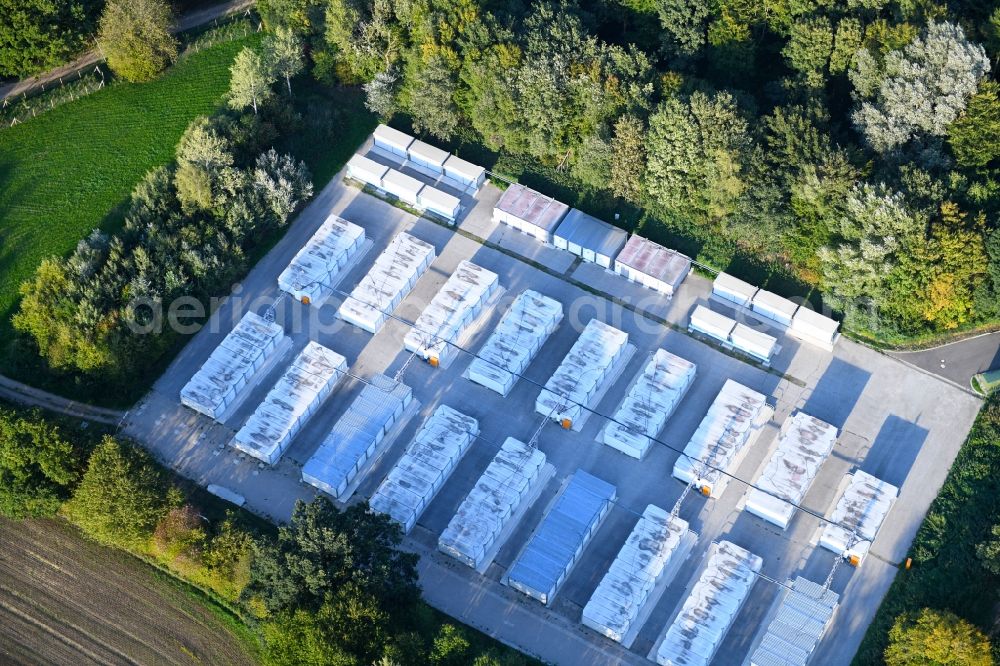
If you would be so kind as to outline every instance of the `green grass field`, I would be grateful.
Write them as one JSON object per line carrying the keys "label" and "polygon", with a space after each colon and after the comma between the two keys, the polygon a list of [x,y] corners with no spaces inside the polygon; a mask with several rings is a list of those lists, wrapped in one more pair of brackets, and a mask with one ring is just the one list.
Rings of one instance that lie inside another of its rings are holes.
{"label": "green grass field", "polygon": [[91,229],[115,230],[121,223],[120,207],[146,172],[172,160],[176,143],[191,120],[216,108],[228,87],[230,63],[242,47],[259,42],[260,35],[255,35],[214,46],[186,58],[156,81],[144,84],[119,83],[11,128],[0,129],[0,347],[3,351],[0,369],[8,365],[13,332],[10,320],[17,303],[19,283],[29,278],[44,256],[68,254]]}

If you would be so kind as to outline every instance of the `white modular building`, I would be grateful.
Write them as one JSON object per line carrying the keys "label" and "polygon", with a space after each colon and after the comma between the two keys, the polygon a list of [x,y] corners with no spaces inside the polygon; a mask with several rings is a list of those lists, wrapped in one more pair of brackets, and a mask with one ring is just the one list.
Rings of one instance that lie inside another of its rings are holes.
{"label": "white modular building", "polygon": [[833,449],[837,436],[837,427],[800,411],[787,419],[782,426],[777,447],[753,487],[747,492],[746,510],[783,529],[787,528],[795,512],[797,505],[801,503],[824,461]]}
{"label": "white modular building", "polygon": [[789,331],[791,335],[825,348],[831,351],[839,336],[838,329],[840,324],[835,320],[820,314],[803,304],[795,311]]}
{"label": "white modular building", "polygon": [[436,257],[434,246],[407,233],[402,232],[393,237],[385,251],[380,254],[367,274],[356,286],[338,309],[337,317],[371,333],[376,333],[381,329],[388,317],[410,292],[416,283]]}
{"label": "white modular building", "polygon": [[807,666],[832,621],[839,604],[839,594],[800,576],[780,590],[773,617],[749,661],[749,666]]}
{"label": "white modular building", "polygon": [[454,155],[450,155],[444,163],[443,168],[445,177],[457,182],[464,187],[478,190],[485,181],[485,170],[483,167],[473,164]]}
{"label": "white modular building", "polygon": [[553,232],[570,210],[567,205],[528,188],[520,184],[514,183],[505,190],[494,208],[493,219],[497,222],[511,226],[545,243],[553,243]]}
{"label": "white modular building", "polygon": [[418,197],[421,190],[424,186],[422,182],[395,169],[390,169],[383,175],[381,189],[401,201],[414,207],[418,206]]}
{"label": "white modular building", "polygon": [[615,486],[581,470],[577,470],[532,535],[527,544],[508,571],[503,581],[511,587],[547,605],[551,603],[596,532],[618,495]]}
{"label": "white modular building", "polygon": [[728,541],[721,541],[713,545],[706,556],[707,560],[697,581],[655,651],[655,661],[662,666],[707,666],[711,663],[757,579],[762,566],[762,558]]}
{"label": "white modular building", "polygon": [[308,241],[299,251],[278,278],[279,288],[306,304],[316,301],[336,283],[343,269],[355,259],[365,240],[364,229],[335,215],[330,215]]}
{"label": "white modular building", "polygon": [[383,124],[381,124],[373,131],[373,141],[376,148],[381,149],[399,157],[405,158],[410,145],[414,142],[414,138],[407,134]]}
{"label": "white modular building", "polygon": [[575,208],[570,210],[557,228],[553,236],[553,243],[557,248],[566,250],[583,259],[609,269],[626,243],[627,232]]}
{"label": "white modular building", "polygon": [[513,438],[508,437],[473,488],[464,500],[438,540],[438,549],[474,569],[480,569],[493,553],[498,540],[523,503],[532,495],[541,479],[546,457],[544,453]]}
{"label": "white modular building", "polygon": [[712,310],[702,305],[697,305],[690,315],[689,325],[690,329],[721,341],[728,343],[730,335],[736,325],[736,321]]}
{"label": "white modular building", "polygon": [[498,275],[464,259],[420,315],[404,339],[405,350],[415,353],[433,365],[443,364],[452,352],[451,343],[457,343],[461,335],[481,314],[485,305],[500,287]]}
{"label": "white modular building", "polygon": [[724,490],[729,479],[718,470],[731,471],[737,467],[745,454],[749,444],[757,437],[773,413],[764,395],[729,379],[724,385],[673,467],[673,476],[686,483],[693,483],[705,496],[718,497]]}
{"label": "white modular building", "polygon": [[474,382],[506,396],[562,319],[563,311],[561,303],[532,290],[526,290],[516,298],[467,370],[466,376]]}
{"label": "white modular building", "polygon": [[266,320],[253,312],[247,312],[216,348],[205,362],[180,391],[180,400],[182,404],[215,420],[221,420],[230,406],[234,404],[255,374],[273,355],[285,335],[281,325]]}
{"label": "white modular building", "polygon": [[444,484],[479,433],[478,420],[442,404],[435,411],[422,427],[411,444],[368,501],[372,510],[388,515],[402,527],[404,533],[408,533]]}
{"label": "white modular building", "polygon": [[347,166],[347,176],[365,184],[373,186],[381,189],[383,177],[390,168],[359,154],[355,154],[349,160]]}
{"label": "white modular building", "polygon": [[646,508],[633,530],[582,611],[582,623],[616,642],[625,643],[639,627],[637,621],[658,584],[674,574],[678,564],[687,554],[681,543],[690,530],[687,522],[650,503]]}
{"label": "white modular building", "polygon": [[350,497],[349,489],[370,460],[374,457],[382,441],[401,417],[412,400],[412,391],[409,387],[386,376],[380,374],[374,376],[335,424],[330,433],[302,468],[302,480],[345,503]]}
{"label": "white modular building", "polygon": [[587,325],[554,373],[547,382],[536,400],[535,407],[536,412],[560,422],[568,429],[584,415],[584,411],[601,391],[620,360],[628,350],[628,334],[596,319],[592,319]]}
{"label": "white modular building", "polygon": [[772,292],[760,288],[753,296],[751,307],[753,312],[784,327],[791,326],[793,316],[798,308],[797,304]]}
{"label": "white modular building", "polygon": [[652,439],[658,435],[694,381],[696,370],[695,364],[659,348],[641,372],[611,421],[601,431],[601,442],[634,458],[641,459],[652,444]]}
{"label": "white modular building", "polygon": [[758,289],[757,287],[726,273],[720,272],[713,282],[713,295],[740,306],[749,307]]}
{"label": "white modular building", "polygon": [[418,166],[438,174],[443,173],[443,166],[449,155],[446,151],[419,140],[415,140],[408,146],[407,153],[408,160]]}
{"label": "white modular building", "polygon": [[614,267],[615,272],[631,280],[665,295],[671,297],[690,271],[691,260],[682,254],[637,235],[633,234],[617,256]]}
{"label": "white modular building", "polygon": [[344,376],[348,368],[344,357],[311,340],[268,393],[264,400],[236,434],[231,442],[232,446],[268,464],[274,464],[288,447],[295,436],[331,393],[336,385]]}
{"label": "white modular building", "polygon": [[729,340],[734,349],[738,350],[765,363],[770,362],[777,348],[777,339],[773,336],[767,334],[742,323],[736,323],[730,333]]}
{"label": "white modular building", "polygon": [[853,564],[858,565],[864,558],[898,495],[898,488],[869,474],[859,470],[848,477],[849,483],[829,519],[835,524],[827,523],[819,540],[820,545],[846,558]]}
{"label": "white modular building", "polygon": [[461,209],[461,203],[458,198],[441,190],[429,185],[426,185],[419,190],[416,204],[421,209],[435,214],[450,222],[454,222],[459,216]]}

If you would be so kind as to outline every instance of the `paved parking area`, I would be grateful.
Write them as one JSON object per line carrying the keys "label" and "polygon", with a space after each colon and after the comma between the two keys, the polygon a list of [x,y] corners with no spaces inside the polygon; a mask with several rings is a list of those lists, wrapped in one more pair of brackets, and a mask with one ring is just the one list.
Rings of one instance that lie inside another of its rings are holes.
{"label": "paved parking area", "polygon": [[[834,567],[834,554],[814,547],[820,520],[799,511],[786,532],[740,511],[746,486],[734,481],[716,501],[689,494],[679,512],[700,536],[691,556],[655,608],[629,652],[580,625],[580,612],[647,503],[671,509],[684,487],[669,476],[674,462],[726,379],[731,378],[773,398],[775,417],[742,463],[738,477],[753,480],[775,443],[779,425],[796,408],[841,427],[841,436],[803,504],[824,515],[833,509],[840,480],[857,467],[902,487],[902,492],[862,568],[838,567],[831,585],[841,596],[841,608],[813,663],[848,664],[979,408],[979,400],[947,383],[851,341],[841,341],[832,354],[785,337],[771,371],[739,359],[657,320],[683,327],[694,304],[708,304],[710,282],[692,274],[671,301],[506,228],[496,228],[489,215],[500,192],[488,185],[477,199],[467,198],[461,233],[407,213],[344,184],[338,176],[303,211],[284,238],[218,308],[208,326],[194,337],[150,392],[128,416],[127,433],[146,444],[164,462],[201,484],[218,483],[245,496],[250,509],[280,520],[287,519],[296,499],[310,499],[316,492],[299,481],[300,469],[361,387],[354,379],[340,385],[274,468],[267,468],[225,446],[290,360],[311,338],[346,356],[355,376],[397,372],[408,361],[401,342],[408,326],[393,319],[374,337],[333,317],[341,298],[336,295],[319,309],[279,298],[276,276],[331,211],[363,227],[375,244],[338,286],[349,293],[395,233],[405,230],[435,245],[439,256],[394,314],[412,323],[458,263],[466,258],[498,273],[507,292],[467,344],[477,350],[514,297],[529,287],[563,302],[566,317],[506,399],[461,377],[471,358],[461,354],[449,367],[436,369],[415,360],[401,376],[421,403],[420,410],[359,489],[358,496],[369,496],[430,412],[441,402],[479,419],[481,435],[424,515],[405,544],[423,555],[419,570],[428,602],[506,642],[556,664],[642,663],[681,600],[708,544],[724,537],[764,557],[764,576],[782,582],[799,573],[822,584]],[[632,379],[655,350],[662,347],[697,364],[697,379],[661,435],[662,441],[640,462],[593,441],[604,419],[592,415],[580,432],[563,431],[553,423],[542,428],[538,443],[558,472],[482,577],[433,550],[438,536],[506,436],[528,440],[540,424],[533,400],[587,322],[596,317],[626,331],[638,351],[596,408],[600,414],[614,413]],[[497,583],[517,555],[561,482],[579,467],[617,485],[619,500],[549,610]],[[223,426],[180,406],[178,392],[244,311],[262,312],[277,300],[276,314],[292,337],[292,347]],[[741,664],[779,588],[762,578],[719,651],[716,664]],[[577,282],[631,304],[632,310],[576,286]],[[512,256],[522,252],[532,264]]]}

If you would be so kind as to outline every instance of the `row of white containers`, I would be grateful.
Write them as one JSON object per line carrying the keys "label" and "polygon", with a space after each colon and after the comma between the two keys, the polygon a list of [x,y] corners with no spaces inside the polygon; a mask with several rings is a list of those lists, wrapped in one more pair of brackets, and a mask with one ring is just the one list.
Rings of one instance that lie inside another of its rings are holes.
{"label": "row of white containers", "polygon": [[550,416],[568,429],[583,416],[585,408],[589,407],[592,400],[601,390],[608,377],[627,350],[629,334],[593,318],[587,325],[537,398],[535,406],[536,412],[543,416]]}
{"label": "row of white containers", "polygon": [[364,229],[335,215],[330,215],[303,247],[299,251],[278,278],[278,284],[281,289],[304,303],[317,302],[323,294],[331,289],[343,269],[352,262],[365,240]]}
{"label": "row of white containers", "polygon": [[724,385],[673,467],[673,476],[686,483],[693,483],[705,495],[715,497],[722,495],[729,478],[721,472],[736,468],[745,453],[749,442],[758,435],[771,416],[772,411],[766,403],[765,396],[728,378]]}
{"label": "row of white containers", "polygon": [[694,381],[696,370],[696,365],[663,349],[658,349],[640,374],[614,416],[603,429],[600,436],[602,442],[634,458],[641,459],[650,447],[652,440],[662,429]]}
{"label": "row of white containers", "polygon": [[226,411],[236,400],[255,374],[271,357],[284,337],[284,330],[280,325],[266,320],[253,312],[247,312],[216,348],[205,362],[182,389],[180,393],[181,403],[215,420],[221,420]]}
{"label": "row of white containers", "polygon": [[710,546],[705,564],[698,579],[677,615],[668,627],[656,651],[655,661],[662,666],[708,666],[712,661],[753,586],[762,567],[762,558],[728,541],[721,541]]}
{"label": "row of white containers", "polygon": [[769,363],[777,348],[777,342],[776,338],[714,311],[702,305],[697,305],[690,316],[689,325],[690,329],[711,337],[764,362]]}
{"label": "row of white containers", "polygon": [[268,393],[264,400],[236,434],[231,442],[232,446],[268,464],[274,464],[287,448],[294,437],[332,391],[348,369],[345,357],[315,342],[310,341]]}
{"label": "row of white containers", "polygon": [[508,437],[459,508],[438,540],[438,549],[476,570],[481,567],[509,522],[521,505],[536,489],[546,458],[544,453],[513,438]]}
{"label": "row of white containers", "polygon": [[463,259],[418,318],[404,338],[405,349],[416,354],[433,365],[444,363],[452,351],[450,343],[457,343],[465,329],[479,317],[485,305],[499,288],[499,280],[497,274]]}
{"label": "row of white containers", "polygon": [[434,260],[436,255],[434,246],[402,231],[393,238],[385,251],[379,255],[372,267],[338,309],[337,317],[371,333],[376,333],[382,328],[388,317],[409,293],[418,280]]}
{"label": "row of white containers", "polygon": [[635,623],[641,614],[655,587],[669,575],[675,564],[674,558],[681,560],[682,541],[688,533],[689,527],[687,522],[650,503],[582,611],[582,623],[620,644],[636,627]]}
{"label": "row of white containers", "polygon": [[820,467],[832,450],[838,434],[836,427],[800,411],[784,421],[780,434],[777,447],[752,488],[747,492],[746,510],[783,529],[787,529],[798,505],[802,502]]}
{"label": "row of white containers", "polygon": [[467,370],[467,378],[500,394],[506,396],[544,343],[562,320],[563,310],[561,303],[532,290],[526,290],[516,298]]}
{"label": "row of white containers", "polygon": [[742,307],[748,308],[752,311],[788,330],[793,335],[828,349],[832,348],[839,336],[838,331],[839,323],[812,310],[805,305],[799,305],[772,292],[762,289],[725,273],[719,273],[713,283],[713,295]]}
{"label": "row of white containers", "polygon": [[485,180],[485,169],[461,159],[455,155],[450,155],[445,151],[419,140],[405,133],[380,123],[373,133],[373,141],[375,148],[409,160],[418,166],[451,180],[460,187],[478,188]]}
{"label": "row of white containers", "polygon": [[423,511],[450,476],[479,433],[478,420],[442,404],[425,423],[403,455],[389,473],[372,496],[369,503],[372,510],[388,515],[400,525],[406,534],[413,528]]}
{"label": "row of white containers", "polygon": [[461,208],[460,200],[456,197],[397,170],[381,164],[361,155],[356,154],[349,161],[347,167],[347,175],[356,180],[387,192],[403,202],[415,207],[432,212],[453,223],[458,216]]}
{"label": "row of white containers", "polygon": [[898,495],[898,488],[867,473],[859,470],[848,477],[848,484],[823,531],[819,541],[820,545],[850,560],[858,565],[867,553],[882,523],[888,514]]}
{"label": "row of white containers", "polygon": [[302,477],[304,481],[343,502],[349,499],[348,489],[368,462],[372,459],[386,435],[398,421],[412,400],[412,391],[409,387],[386,376],[379,374],[371,378],[302,469]]}

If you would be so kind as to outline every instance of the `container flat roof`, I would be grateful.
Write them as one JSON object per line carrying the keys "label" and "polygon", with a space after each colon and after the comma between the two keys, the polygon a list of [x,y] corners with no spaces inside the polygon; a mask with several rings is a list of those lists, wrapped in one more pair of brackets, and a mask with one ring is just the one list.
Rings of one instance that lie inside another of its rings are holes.
{"label": "container flat roof", "polygon": [[627,232],[604,221],[573,208],[569,212],[559,226],[556,233],[561,238],[602,255],[614,257],[626,243]]}
{"label": "container flat roof", "polygon": [[721,271],[713,282],[713,290],[719,289],[742,296],[747,300],[751,299],[758,290],[756,286]]}
{"label": "container flat roof", "polygon": [[690,269],[691,262],[689,258],[682,254],[651,241],[633,233],[618,256],[616,261],[638,271],[674,286],[680,282]]}
{"label": "container flat roof", "polygon": [[449,156],[448,152],[419,140],[414,140],[409,146],[408,151],[411,156],[416,156],[427,162],[439,165],[443,165]]}
{"label": "container flat roof", "polygon": [[839,327],[839,322],[821,314],[802,304],[795,313],[793,320],[793,328],[802,328],[807,327],[816,331],[824,333],[832,339]]}
{"label": "container flat roof", "polygon": [[363,155],[355,154],[349,159],[348,166],[361,170],[370,172],[376,174],[380,177],[384,175],[388,171],[389,167],[370,159]]}
{"label": "container flat roof", "polygon": [[772,292],[760,288],[753,297],[753,305],[761,307],[773,312],[779,313],[791,318],[798,308],[797,304]]}
{"label": "container flat roof", "polygon": [[785,589],[773,620],[769,625],[760,644],[753,654],[750,662],[751,666],[806,666],[812,654],[825,632],[839,603],[840,595],[800,576],[791,582],[791,590]]}
{"label": "container flat roof", "polygon": [[316,283],[327,284],[327,278],[336,273],[338,269],[363,240],[365,235],[364,229],[335,215],[330,215],[297,253],[289,264],[278,277],[279,286],[285,291],[292,292],[305,289]]}
{"label": "container flat roof", "polygon": [[388,126],[384,124],[380,124],[373,132],[374,136],[386,142],[400,147],[405,149],[415,140],[412,136]]}
{"label": "container flat roof", "polygon": [[545,385],[536,402],[550,409],[555,409],[569,401],[575,404],[586,405],[591,392],[604,381],[608,371],[621,350],[628,342],[628,334],[597,319],[592,319],[587,325],[561,363]]}
{"label": "container flat roof", "polygon": [[485,172],[485,168],[462,159],[456,155],[452,154],[446,160],[443,167],[448,171],[454,172],[462,176],[468,180],[473,181],[483,176]]}
{"label": "container flat roof", "polygon": [[397,170],[390,168],[383,176],[383,183],[393,185],[399,190],[411,192],[415,194],[420,191],[424,184],[418,180]]}
{"label": "container flat roof", "polygon": [[872,542],[898,494],[898,488],[858,469],[850,478],[850,482],[844,493],[840,498],[830,519],[837,524],[827,524],[820,543],[838,546],[838,550],[845,551],[852,546],[850,542],[854,532],[854,540]]}
{"label": "container flat roof", "polygon": [[460,204],[460,200],[456,197],[427,184],[420,192],[420,198],[432,203],[438,208],[442,210],[454,210],[458,208]]}
{"label": "container flat roof", "polygon": [[546,196],[518,183],[514,183],[507,188],[497,203],[496,208],[526,222],[549,232],[553,231],[569,210],[569,206],[554,199]]}

